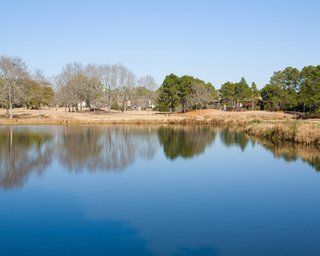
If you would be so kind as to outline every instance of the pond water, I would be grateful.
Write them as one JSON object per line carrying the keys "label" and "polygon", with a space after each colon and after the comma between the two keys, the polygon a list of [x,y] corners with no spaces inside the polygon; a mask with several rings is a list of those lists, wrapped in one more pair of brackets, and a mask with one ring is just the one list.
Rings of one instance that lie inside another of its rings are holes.
{"label": "pond water", "polygon": [[158,126],[29,126],[25,127],[0,127],[0,255],[197,255],[320,255],[320,169],[320,154],[318,149],[291,145],[274,145],[264,141],[255,141],[239,131],[206,127]]}

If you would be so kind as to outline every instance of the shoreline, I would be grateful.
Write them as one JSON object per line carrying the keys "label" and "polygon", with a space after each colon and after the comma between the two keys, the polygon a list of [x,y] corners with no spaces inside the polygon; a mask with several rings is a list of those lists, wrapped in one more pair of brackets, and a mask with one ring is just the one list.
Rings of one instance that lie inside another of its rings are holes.
{"label": "shoreline", "polygon": [[122,113],[114,111],[110,112],[106,111],[102,111],[92,112],[88,111],[69,113],[64,117],[65,113],[63,109],[41,110],[41,119],[39,116],[39,111],[35,110],[19,109],[14,109],[14,118],[10,119],[5,117],[5,111],[0,109],[0,126],[7,126],[40,125],[112,125],[116,124],[121,125],[197,125],[210,125],[224,127],[232,127],[240,129],[250,136],[269,140],[273,143],[286,142],[290,142],[299,144],[320,146],[320,119],[297,120],[295,115],[278,112],[257,111],[227,112],[216,110],[205,110],[193,111],[186,113],[175,113],[173,114],[147,111],[129,111]]}
{"label": "shoreline", "polygon": [[123,113],[115,111],[101,111],[93,112],[89,111],[75,112],[67,112],[67,116],[61,107],[57,110],[53,109],[41,110],[41,117],[39,117],[39,110],[31,110],[20,108],[22,109],[14,109],[12,119],[7,118],[6,115],[5,110],[0,109],[0,125],[43,125],[76,124],[195,124],[210,124],[233,125],[243,125],[249,122],[266,121],[278,121],[291,120],[294,116],[280,112],[254,111],[232,112],[227,112],[216,110],[201,110],[184,113],[168,113],[148,111],[127,111]]}

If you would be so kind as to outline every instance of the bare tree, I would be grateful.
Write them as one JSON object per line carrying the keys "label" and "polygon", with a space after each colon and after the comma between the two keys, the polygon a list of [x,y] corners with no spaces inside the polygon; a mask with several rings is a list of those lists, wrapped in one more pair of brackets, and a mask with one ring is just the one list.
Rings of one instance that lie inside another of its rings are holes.
{"label": "bare tree", "polygon": [[65,111],[65,118],[67,114],[67,109],[69,106],[69,97],[67,89],[69,89],[65,86],[62,86],[61,84],[61,80],[60,82],[58,77],[57,80],[57,87],[58,87],[55,95],[55,99],[57,106],[61,106],[64,107]]}
{"label": "bare tree", "polygon": [[148,75],[148,76],[141,77],[137,82],[137,86],[140,87],[142,87],[146,89],[146,94],[145,96],[148,101],[149,106],[153,103],[156,97],[156,95],[155,91],[157,88],[157,84],[152,76]]}
{"label": "bare tree", "polygon": [[86,66],[77,63],[73,63],[66,66],[56,80],[58,87],[57,96],[59,104],[69,108],[74,108],[77,112],[79,103],[85,102],[88,107],[94,106],[94,108],[100,108],[103,106],[107,106],[110,111],[112,103],[114,100],[122,111],[126,110],[131,90],[135,85],[135,75],[124,66],[120,64],[108,65],[96,65],[90,64]]}
{"label": "bare tree", "polygon": [[87,107],[95,109],[97,108],[101,108],[105,103],[104,90],[104,86],[101,77],[101,73],[100,66],[92,65],[94,64],[90,64],[86,66],[85,65],[84,74],[84,78],[81,84],[81,99],[86,103]]}
{"label": "bare tree", "polygon": [[39,118],[41,115],[41,108],[44,106],[51,106],[54,100],[54,92],[48,78],[44,75],[43,71],[40,70],[36,70],[32,75],[32,79],[29,81],[25,87],[26,92],[25,93],[27,96],[25,100],[28,108],[29,107],[34,108],[39,110]]}
{"label": "bare tree", "polygon": [[62,80],[65,80],[61,77],[57,79],[58,83],[58,99],[59,105],[64,106],[66,110],[68,108],[70,113],[72,107],[73,108],[76,109],[80,101],[79,95],[77,89],[77,82],[75,78],[72,78],[65,81]]}
{"label": "bare tree", "polygon": [[2,77],[2,81],[0,84],[0,99],[2,103],[6,108],[8,117],[12,118],[12,109],[14,104],[21,104],[23,97],[24,92],[23,88],[25,79],[29,77],[26,65],[21,58],[16,57],[0,56],[0,77]]}
{"label": "bare tree", "polygon": [[95,109],[97,108],[101,108],[103,104],[104,100],[103,93],[103,88],[101,83],[100,80],[95,77],[93,77],[81,76],[81,81],[79,81],[79,91],[80,95],[79,95],[82,102],[85,102],[87,107]]}
{"label": "bare tree", "polygon": [[110,65],[102,65],[98,67],[99,73],[99,75],[98,76],[103,86],[103,93],[105,97],[105,102],[109,112],[111,109],[112,101],[112,97],[115,84],[112,82],[116,79],[114,77],[115,73]]}
{"label": "bare tree", "polygon": [[102,107],[104,101],[103,96],[103,86],[99,78],[99,68],[96,66],[91,64],[84,67],[78,63],[74,63],[72,64],[68,64],[57,78],[58,92],[58,99],[59,105],[69,108],[69,112],[72,108],[77,111],[82,109],[82,104],[86,102],[86,106],[90,108],[94,105],[94,108],[98,108]]}
{"label": "bare tree", "polygon": [[188,104],[189,102],[188,108],[193,107],[197,109],[207,108],[210,103],[217,99],[217,94],[213,87],[210,85],[206,85],[198,82],[194,82],[192,85],[192,94],[189,95]]}
{"label": "bare tree", "polygon": [[152,76],[149,75],[141,77],[137,82],[137,85],[143,87],[144,87],[148,90],[151,91],[155,91],[157,88],[157,84]]}
{"label": "bare tree", "polygon": [[136,79],[134,74],[124,66],[121,64],[115,64],[117,65],[112,65],[112,82],[114,86],[115,90],[114,91],[116,98],[117,103],[119,104],[122,112],[126,111],[129,98],[130,94],[130,89],[134,87]]}
{"label": "bare tree", "polygon": [[68,108],[70,112],[72,107],[74,110],[78,110],[78,105],[81,101],[81,85],[82,79],[81,75],[84,73],[82,64],[78,63],[68,63],[59,75],[57,76],[56,81],[58,89],[58,99],[59,105],[64,106],[66,110]]}

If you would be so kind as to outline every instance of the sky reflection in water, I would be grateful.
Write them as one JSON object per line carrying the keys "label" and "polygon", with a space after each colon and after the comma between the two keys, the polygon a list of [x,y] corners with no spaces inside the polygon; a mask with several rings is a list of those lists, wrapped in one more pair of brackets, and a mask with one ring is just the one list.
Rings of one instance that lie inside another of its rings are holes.
{"label": "sky reflection in water", "polygon": [[254,141],[244,134],[227,129],[217,129],[205,127],[112,126],[45,126],[41,127],[4,127],[0,129],[0,255],[64,255],[68,254],[85,255],[228,255],[320,255],[320,246],[316,239],[320,233],[320,210],[318,196],[320,192],[320,164],[319,149],[289,145],[273,145],[265,141]]}

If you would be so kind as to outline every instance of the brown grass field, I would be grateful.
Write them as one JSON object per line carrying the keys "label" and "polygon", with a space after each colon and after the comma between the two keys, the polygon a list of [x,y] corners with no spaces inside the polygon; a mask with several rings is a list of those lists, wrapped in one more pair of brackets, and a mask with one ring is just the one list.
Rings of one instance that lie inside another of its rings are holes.
{"label": "brown grass field", "polygon": [[174,114],[150,111],[127,111],[123,113],[115,111],[107,112],[109,111],[102,110],[94,112],[88,110],[84,110],[80,112],[65,112],[63,107],[57,109],[53,108],[40,111],[41,117],[38,110],[30,110],[23,108],[13,109],[13,118],[11,119],[7,118],[5,109],[0,109],[0,125],[8,125],[12,124],[16,125],[35,124],[107,124],[116,123],[118,124],[133,123],[137,124],[144,123],[199,123],[235,124],[240,125],[254,120],[259,121],[267,120],[272,121],[292,120],[293,116],[279,112],[255,111],[231,112],[225,112],[211,109],[205,110],[192,111],[187,113],[174,113]]}
{"label": "brown grass field", "polygon": [[80,112],[65,112],[64,108],[39,110],[30,110],[23,108],[13,110],[13,118],[9,119],[6,115],[6,110],[0,108],[0,125],[51,125],[82,124],[207,124],[221,126],[233,126],[245,130],[249,135],[267,139],[274,142],[281,141],[295,142],[295,143],[320,145],[320,119],[301,120],[297,120],[295,116],[281,112],[253,111],[228,112],[210,109],[204,110],[193,111],[186,113],[174,113],[174,114],[150,111],[127,111],[123,113],[115,111],[110,112],[103,110],[94,112],[87,110]]}

